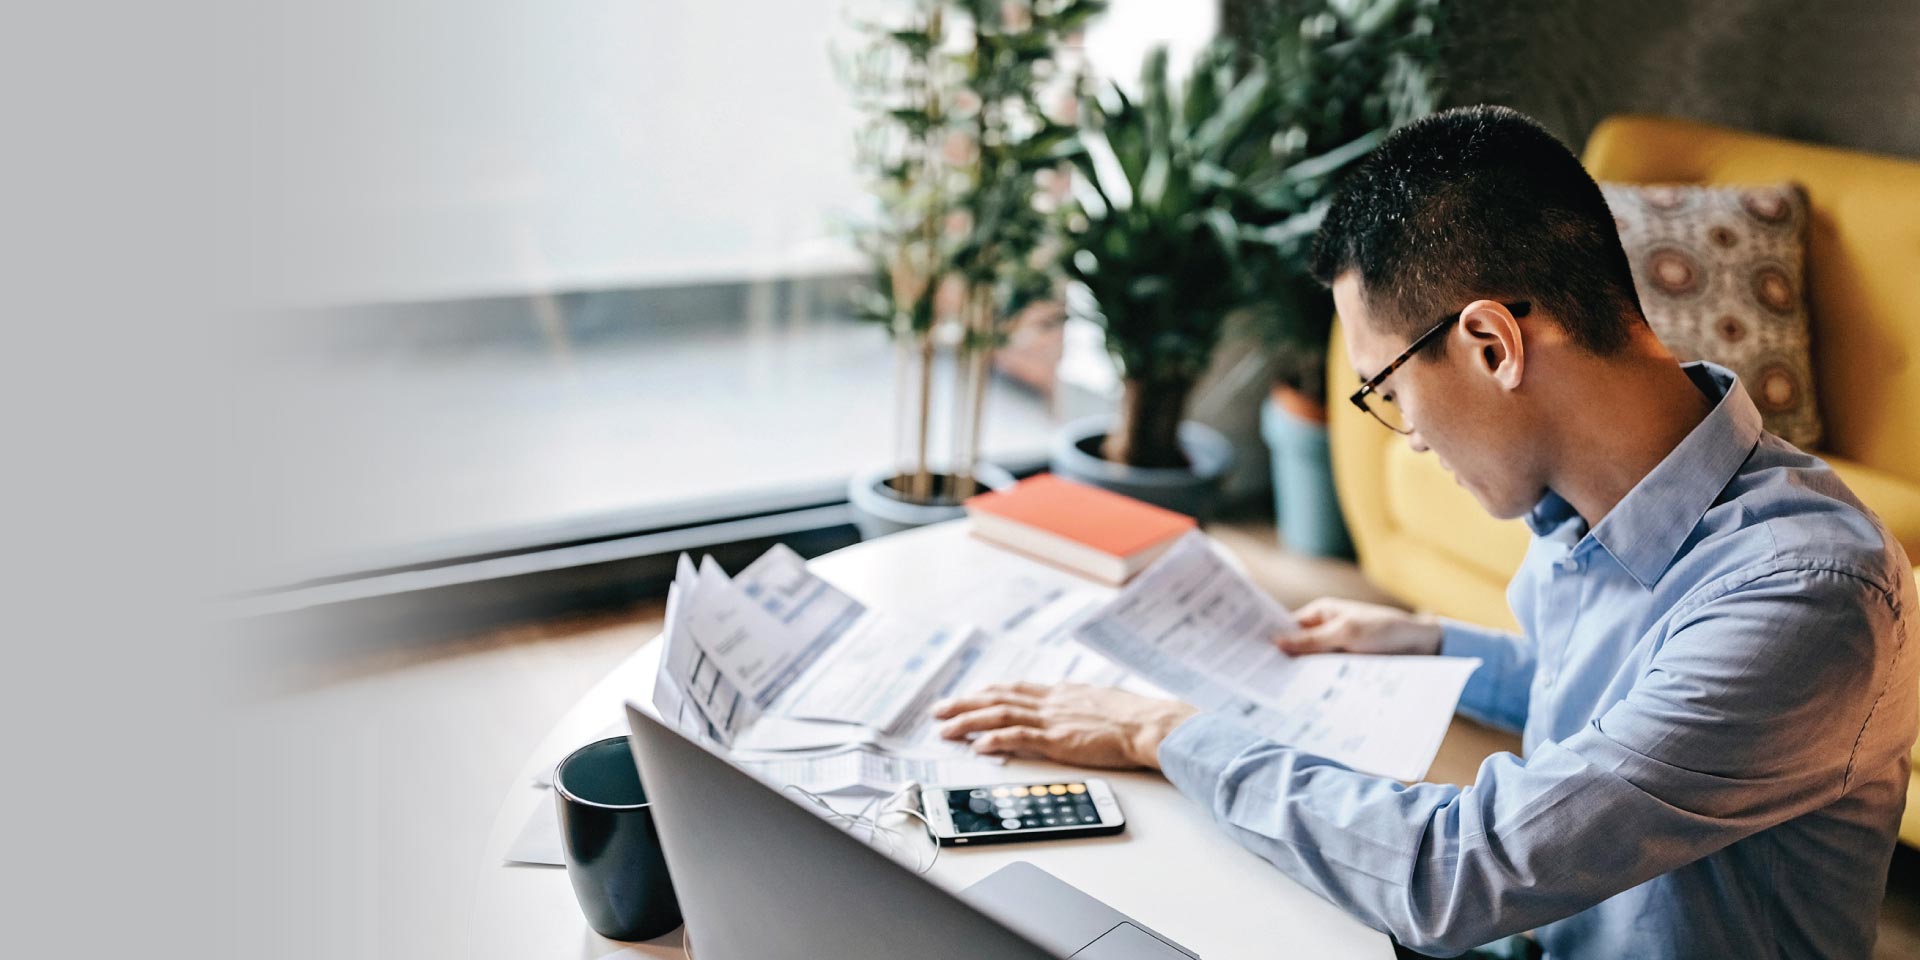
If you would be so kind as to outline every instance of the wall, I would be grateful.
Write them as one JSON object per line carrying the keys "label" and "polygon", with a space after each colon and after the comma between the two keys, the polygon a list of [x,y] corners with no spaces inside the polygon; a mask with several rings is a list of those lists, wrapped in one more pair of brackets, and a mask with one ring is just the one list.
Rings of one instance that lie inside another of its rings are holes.
{"label": "wall", "polygon": [[1920,158],[1920,4],[1910,0],[1621,0],[1543,3],[1535,0],[1478,0],[1453,4],[1452,103],[1501,102],[1535,116],[1578,151],[1596,122],[1615,112],[1646,112],[1674,115],[1802,140]]}

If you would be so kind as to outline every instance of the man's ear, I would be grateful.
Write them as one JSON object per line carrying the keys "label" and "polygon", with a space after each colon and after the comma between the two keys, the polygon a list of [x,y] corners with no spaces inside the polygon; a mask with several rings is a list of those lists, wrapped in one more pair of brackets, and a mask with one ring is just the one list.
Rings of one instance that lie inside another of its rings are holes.
{"label": "man's ear", "polygon": [[1455,333],[1459,346],[1467,349],[1473,367],[1492,376],[1507,390],[1517,389],[1523,378],[1525,361],[1525,341],[1519,322],[1506,307],[1497,301],[1482,299],[1469,304],[1463,312]]}

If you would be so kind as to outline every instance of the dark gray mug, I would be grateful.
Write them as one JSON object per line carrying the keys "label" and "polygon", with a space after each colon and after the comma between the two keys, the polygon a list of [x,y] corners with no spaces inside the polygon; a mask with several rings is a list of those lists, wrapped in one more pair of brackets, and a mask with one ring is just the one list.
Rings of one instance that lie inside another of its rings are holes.
{"label": "dark gray mug", "polygon": [[625,735],[602,740],[579,748],[560,763],[555,772],[554,785],[566,867],[578,901],[591,927],[600,935],[616,941],[652,940],[681,926],[682,919],[646,797]]}

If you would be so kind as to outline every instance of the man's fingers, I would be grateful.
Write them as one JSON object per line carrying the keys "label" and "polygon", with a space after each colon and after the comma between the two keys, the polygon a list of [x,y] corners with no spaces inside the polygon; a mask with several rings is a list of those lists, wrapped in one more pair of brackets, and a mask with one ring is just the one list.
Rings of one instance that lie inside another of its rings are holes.
{"label": "man's fingers", "polygon": [[1033,709],[1037,708],[1038,700],[1034,697],[1009,690],[997,692],[996,688],[1014,686],[1001,684],[983,688],[975,693],[951,698],[936,703],[932,709],[934,719],[946,719],[970,712],[994,706],[1009,705]]}
{"label": "man's fingers", "polygon": [[1273,641],[1282,651],[1290,655],[1324,652],[1343,648],[1343,625],[1336,605],[1315,599],[1294,614],[1299,628],[1296,632],[1276,636]]}
{"label": "man's fingers", "polygon": [[1291,655],[1300,655],[1324,652],[1335,648],[1321,634],[1309,631],[1293,635],[1284,636],[1277,639],[1277,644],[1284,653]]}
{"label": "man's fingers", "polygon": [[942,719],[994,705],[1009,704],[1031,708],[1037,708],[1039,701],[1050,691],[1048,685],[1028,682],[1006,682],[987,685],[967,695],[950,698],[936,703],[932,709],[935,719]]}
{"label": "man's fingers", "polygon": [[1331,612],[1323,601],[1316,599],[1303,606],[1294,612],[1295,619],[1303,627],[1308,627],[1320,624]]}
{"label": "man's fingers", "polygon": [[1032,728],[1040,725],[1042,721],[1037,711],[1027,707],[1003,704],[979,709],[959,715],[941,727],[941,736],[950,739],[960,739],[969,734],[1006,728]]}
{"label": "man's fingers", "polygon": [[1013,755],[1043,758],[1047,756],[1045,749],[1049,742],[1046,732],[1036,727],[1009,727],[984,734],[973,741],[972,748],[976,753],[994,755]]}

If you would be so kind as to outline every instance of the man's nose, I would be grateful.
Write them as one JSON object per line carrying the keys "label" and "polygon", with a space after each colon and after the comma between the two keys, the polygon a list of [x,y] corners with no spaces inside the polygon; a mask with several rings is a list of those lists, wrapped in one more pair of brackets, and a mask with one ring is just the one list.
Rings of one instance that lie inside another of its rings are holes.
{"label": "man's nose", "polygon": [[1419,432],[1416,430],[1407,434],[1408,442],[1412,450],[1416,453],[1423,453],[1427,452],[1429,448]]}

